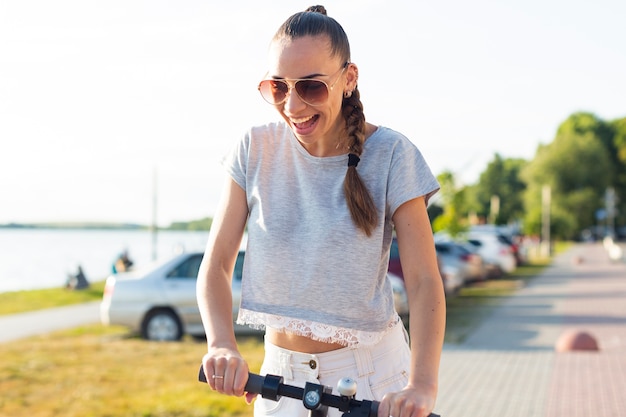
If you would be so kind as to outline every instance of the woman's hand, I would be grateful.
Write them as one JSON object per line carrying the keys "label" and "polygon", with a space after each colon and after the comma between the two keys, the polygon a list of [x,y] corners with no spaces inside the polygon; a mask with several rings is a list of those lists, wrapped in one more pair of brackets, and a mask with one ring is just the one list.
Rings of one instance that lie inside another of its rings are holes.
{"label": "woman's hand", "polygon": [[[216,391],[227,395],[242,396],[247,382],[249,369],[247,363],[236,349],[224,348],[212,348],[203,358],[203,367],[209,386]],[[246,394],[246,400],[249,404],[255,395]]]}
{"label": "woman's hand", "polygon": [[378,417],[427,417],[432,411],[435,404],[436,394],[431,394],[422,389],[417,388],[409,385],[401,391],[387,394],[383,397],[378,410]]}

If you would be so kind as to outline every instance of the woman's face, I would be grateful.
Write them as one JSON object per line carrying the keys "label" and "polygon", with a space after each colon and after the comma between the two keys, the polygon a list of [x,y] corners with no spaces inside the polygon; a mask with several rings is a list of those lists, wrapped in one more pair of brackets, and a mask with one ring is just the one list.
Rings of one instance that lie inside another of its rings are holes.
{"label": "woman's face", "polygon": [[[341,110],[344,91],[352,91],[356,84],[356,69],[352,64],[342,71],[344,63],[339,57],[330,55],[330,42],[326,36],[307,36],[291,40],[275,40],[270,47],[268,78],[287,79],[291,88],[285,102],[275,106],[303,146],[314,156],[328,156],[345,153],[344,149],[337,149],[337,144],[345,129],[345,123]],[[324,81],[329,87],[328,99],[325,103],[314,106],[308,104],[299,97],[290,79],[314,78]]]}

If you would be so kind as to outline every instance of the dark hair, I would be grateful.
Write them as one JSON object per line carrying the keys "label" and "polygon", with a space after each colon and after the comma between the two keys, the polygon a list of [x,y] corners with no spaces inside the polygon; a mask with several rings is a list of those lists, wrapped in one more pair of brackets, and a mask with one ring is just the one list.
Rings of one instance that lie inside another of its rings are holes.
{"label": "dark hair", "polygon": [[[294,39],[307,36],[327,36],[330,42],[331,54],[340,58],[342,63],[350,63],[350,48],[347,36],[341,25],[334,19],[328,16],[323,5],[310,6],[306,11],[297,13],[288,18],[278,30],[273,39]],[[349,210],[354,223],[369,236],[378,223],[378,213],[372,197],[357,171],[355,164],[350,164],[347,169],[344,185],[344,192]],[[355,87],[351,95],[343,97],[342,112],[346,124],[347,140],[346,147],[349,153],[361,156],[365,139],[365,117],[358,89]]]}

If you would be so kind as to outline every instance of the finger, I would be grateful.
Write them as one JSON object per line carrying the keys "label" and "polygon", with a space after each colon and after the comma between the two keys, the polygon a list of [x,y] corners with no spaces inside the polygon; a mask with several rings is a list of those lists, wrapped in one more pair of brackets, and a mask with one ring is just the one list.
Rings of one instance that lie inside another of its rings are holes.
{"label": "finger", "polygon": [[203,369],[205,377],[207,383],[210,387],[211,389],[215,390],[214,380],[213,380],[212,376],[214,373],[214,367],[211,361],[207,361],[203,363]]}
{"label": "finger", "polygon": [[222,368],[216,364],[211,375],[209,377],[212,382],[211,384],[213,389],[219,392],[223,391],[225,377],[223,368]]}
{"label": "finger", "polygon": [[[236,385],[236,379],[238,371],[241,361],[236,358],[229,358],[226,363],[223,374],[223,393],[230,395],[237,395]],[[238,395],[242,395],[244,390],[242,390]]]}
{"label": "finger", "polygon": [[244,394],[246,384],[249,376],[247,363],[243,362],[235,371],[234,381],[233,386],[235,395],[240,396]]}
{"label": "finger", "polygon": [[245,395],[245,400],[248,405],[252,403],[252,401],[256,398],[257,394],[253,393],[248,393],[248,391]]}
{"label": "finger", "polygon": [[389,417],[390,415],[390,402],[389,398],[386,394],[380,402],[378,409],[377,417]]}
{"label": "finger", "polygon": [[212,375],[213,382],[216,390],[220,392],[224,392],[225,382],[225,377],[222,375],[215,373],[217,374]]}

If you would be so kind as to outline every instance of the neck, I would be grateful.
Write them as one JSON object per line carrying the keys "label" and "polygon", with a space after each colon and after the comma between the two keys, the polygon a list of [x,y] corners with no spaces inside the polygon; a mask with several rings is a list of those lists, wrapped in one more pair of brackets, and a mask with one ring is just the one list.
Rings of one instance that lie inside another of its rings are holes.
{"label": "neck", "polygon": [[310,143],[298,139],[300,143],[307,151],[310,155],[318,157],[328,157],[342,155],[348,153],[349,150],[347,146],[347,134],[345,128],[341,128],[334,131],[334,132],[327,135],[323,138]]}

